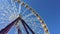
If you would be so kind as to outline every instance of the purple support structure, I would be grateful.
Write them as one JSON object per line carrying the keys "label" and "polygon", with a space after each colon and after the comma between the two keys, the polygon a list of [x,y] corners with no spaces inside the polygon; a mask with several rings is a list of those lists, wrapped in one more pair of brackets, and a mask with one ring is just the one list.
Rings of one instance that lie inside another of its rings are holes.
{"label": "purple support structure", "polygon": [[22,34],[21,30],[18,28],[18,34]]}
{"label": "purple support structure", "polygon": [[[21,21],[27,33],[27,34],[29,34],[28,30],[27,29],[28,28],[32,32],[32,34],[35,34],[34,31],[30,28],[24,20],[20,18]],[[28,27],[26,28],[26,27]]]}
{"label": "purple support structure", "polygon": [[20,19],[20,17],[18,17],[18,18],[8,25],[3,29],[0,31],[0,34],[7,34],[12,27],[16,22],[16,21]]}
{"label": "purple support structure", "polygon": [[[20,19],[27,33],[28,34],[29,34],[29,33],[26,27],[28,27],[28,29],[33,33],[31,34],[35,34],[30,27],[26,24],[24,20],[19,17],[18,18],[13,21],[13,22],[8,25],[3,29],[0,31],[0,34],[7,34],[12,27],[13,26],[15,25],[13,24],[17,24]],[[22,34],[21,30],[20,29],[19,27],[18,29],[18,34]]]}

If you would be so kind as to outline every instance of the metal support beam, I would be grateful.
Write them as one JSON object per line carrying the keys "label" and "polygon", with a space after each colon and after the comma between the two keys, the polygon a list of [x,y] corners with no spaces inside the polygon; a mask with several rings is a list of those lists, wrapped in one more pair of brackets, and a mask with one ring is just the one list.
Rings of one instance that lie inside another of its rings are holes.
{"label": "metal support beam", "polygon": [[[27,31],[27,26],[28,28],[32,33],[33,34],[35,34],[32,30],[26,23],[22,18],[18,17],[18,18],[8,25],[3,29],[0,31],[0,34],[7,34],[12,27],[13,26],[15,26],[13,25],[18,23],[19,22],[16,22],[20,20],[22,23],[27,33],[28,34],[29,34],[28,29]],[[21,30],[20,29],[19,27],[18,29],[18,34],[22,34]]]}
{"label": "metal support beam", "polygon": [[19,27],[18,29],[18,34],[22,34],[21,30],[20,29]]}
{"label": "metal support beam", "polygon": [[23,22],[22,20],[22,23],[25,29],[27,34],[29,34],[29,33],[26,26]]}
{"label": "metal support beam", "polygon": [[31,34],[36,34],[34,32],[27,24],[22,18],[21,21],[24,26],[26,30],[27,34],[29,34],[29,32],[28,32],[26,27],[28,27],[28,29],[33,33]]}
{"label": "metal support beam", "polygon": [[3,29],[0,31],[0,34],[7,34],[12,27],[16,22],[18,19],[19,21],[19,16],[18,18],[8,25]]}

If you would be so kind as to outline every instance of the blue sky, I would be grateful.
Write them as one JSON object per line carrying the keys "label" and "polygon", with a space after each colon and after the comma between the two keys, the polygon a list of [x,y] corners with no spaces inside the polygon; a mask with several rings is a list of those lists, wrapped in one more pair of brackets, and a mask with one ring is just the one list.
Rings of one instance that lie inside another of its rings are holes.
{"label": "blue sky", "polygon": [[60,17],[59,19],[60,15],[60,2],[57,0],[25,0],[26,4],[27,3],[37,11],[45,21],[49,29],[50,33],[51,34],[60,34],[60,26],[59,28],[60,24]]}

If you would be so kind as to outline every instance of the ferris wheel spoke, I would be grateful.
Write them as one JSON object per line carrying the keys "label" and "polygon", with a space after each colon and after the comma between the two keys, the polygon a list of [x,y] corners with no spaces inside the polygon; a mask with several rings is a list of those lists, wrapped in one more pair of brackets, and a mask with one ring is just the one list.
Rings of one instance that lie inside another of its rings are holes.
{"label": "ferris wheel spoke", "polygon": [[10,14],[16,10],[16,8],[15,10],[16,6],[13,7],[8,5],[6,9],[6,11]]}
{"label": "ferris wheel spoke", "polygon": [[36,25],[36,21],[32,21],[34,20],[32,19],[25,21],[30,23],[28,23],[28,25],[32,24],[32,26],[35,26]]}
{"label": "ferris wheel spoke", "polygon": [[10,20],[5,18],[0,18],[0,20],[8,20],[6,21]]}
{"label": "ferris wheel spoke", "polygon": [[28,17],[32,16],[34,14],[32,13],[29,14],[23,17],[25,19]]}
{"label": "ferris wheel spoke", "polygon": [[19,4],[18,14],[19,13],[21,13],[21,9],[20,5],[22,4]]}
{"label": "ferris wheel spoke", "polygon": [[1,26],[2,24],[5,25],[8,23],[0,23]]}
{"label": "ferris wheel spoke", "polygon": [[27,22],[33,22],[31,21],[36,22],[39,20],[35,17],[31,17],[33,18],[29,18],[23,19]]}
{"label": "ferris wheel spoke", "polygon": [[6,23],[0,23],[0,27],[3,28],[8,24]]}
{"label": "ferris wheel spoke", "polygon": [[11,0],[12,6],[14,6],[14,0]]}
{"label": "ferris wheel spoke", "polygon": [[25,9],[22,14],[22,15],[26,13],[25,12],[28,10],[26,9]]}
{"label": "ferris wheel spoke", "polygon": [[19,33],[18,32],[17,27],[14,33],[15,34]]}
{"label": "ferris wheel spoke", "polygon": [[12,4],[12,6],[13,6],[11,10],[13,10],[13,14],[16,14],[16,12],[18,9],[18,13],[20,13],[20,9],[22,9],[20,7],[17,9],[16,4],[13,2],[16,0],[11,0]]}
{"label": "ferris wheel spoke", "polygon": [[12,10],[13,10],[14,14],[16,14],[16,12],[14,12],[18,10],[17,9],[15,5]]}
{"label": "ferris wheel spoke", "polygon": [[34,17],[30,19],[30,22],[34,21],[32,22],[37,21],[38,21],[36,17]]}
{"label": "ferris wheel spoke", "polygon": [[4,12],[6,15],[4,16],[8,15],[8,11],[7,13],[5,9]]}
{"label": "ferris wheel spoke", "polygon": [[10,15],[11,11],[8,7],[7,11]]}
{"label": "ferris wheel spoke", "polygon": [[5,16],[7,15],[7,13],[4,9],[4,11],[0,12],[0,15]]}
{"label": "ferris wheel spoke", "polygon": [[1,14],[0,15],[5,16],[7,15],[3,13]]}

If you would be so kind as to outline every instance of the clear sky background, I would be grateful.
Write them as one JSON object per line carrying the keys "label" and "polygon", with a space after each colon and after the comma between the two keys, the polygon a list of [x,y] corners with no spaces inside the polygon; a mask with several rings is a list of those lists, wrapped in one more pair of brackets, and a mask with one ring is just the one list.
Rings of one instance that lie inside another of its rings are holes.
{"label": "clear sky background", "polygon": [[60,15],[60,1],[56,0],[23,0],[27,3],[37,11],[45,21],[49,29],[50,33],[51,34],[60,34],[60,17],[59,19]]}

